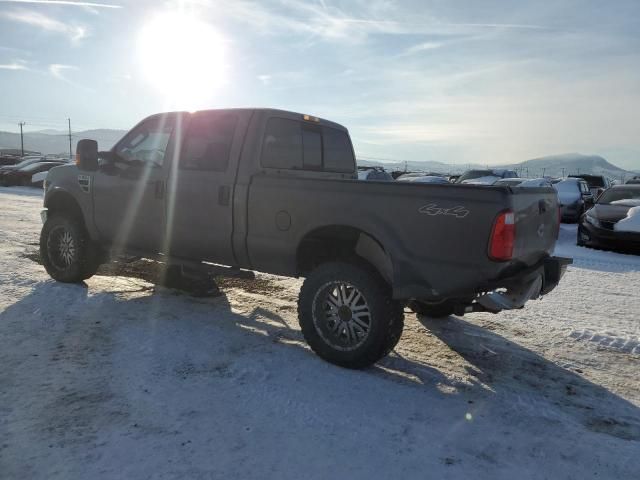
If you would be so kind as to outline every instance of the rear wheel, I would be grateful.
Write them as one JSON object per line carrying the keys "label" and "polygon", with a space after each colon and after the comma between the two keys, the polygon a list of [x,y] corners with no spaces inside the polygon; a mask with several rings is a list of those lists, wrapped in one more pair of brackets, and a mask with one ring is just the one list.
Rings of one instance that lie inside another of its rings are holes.
{"label": "rear wheel", "polygon": [[42,229],[40,239],[40,256],[47,272],[55,280],[67,283],[75,283],[80,282],[94,275],[100,264],[98,251],[88,235],[81,221],[73,216],[61,214],[49,216]]}
{"label": "rear wheel", "polygon": [[324,359],[337,365],[349,368],[363,368],[371,365],[388,354],[399,341],[403,328],[404,318],[402,305],[391,298],[391,290],[374,269],[365,264],[344,262],[330,262],[317,267],[306,279],[301,289],[298,306],[299,321],[304,337],[314,352]]}

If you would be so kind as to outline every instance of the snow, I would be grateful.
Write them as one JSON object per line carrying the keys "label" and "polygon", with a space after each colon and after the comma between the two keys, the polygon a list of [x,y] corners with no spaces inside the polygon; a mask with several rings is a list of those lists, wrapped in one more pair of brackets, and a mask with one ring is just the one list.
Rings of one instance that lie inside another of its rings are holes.
{"label": "snow", "polygon": [[627,232],[633,232],[640,233],[640,206],[636,206],[629,209],[626,217],[618,221],[614,226],[614,231]]}
{"label": "snow", "polygon": [[53,282],[31,255],[37,250],[41,190],[26,188],[0,188],[0,429],[0,477],[56,479],[115,478],[306,478],[413,478],[538,479],[637,478],[640,467],[640,339],[640,257],[575,247],[576,225],[563,225],[556,253],[576,258],[559,287],[541,300],[528,303],[525,309],[493,315],[475,314],[438,321],[407,313],[405,333],[395,352],[370,370],[350,371],[327,364],[311,353],[298,330],[295,309],[299,280],[260,274],[254,285],[223,287],[224,296],[202,300],[131,277],[98,275],[79,286]]}

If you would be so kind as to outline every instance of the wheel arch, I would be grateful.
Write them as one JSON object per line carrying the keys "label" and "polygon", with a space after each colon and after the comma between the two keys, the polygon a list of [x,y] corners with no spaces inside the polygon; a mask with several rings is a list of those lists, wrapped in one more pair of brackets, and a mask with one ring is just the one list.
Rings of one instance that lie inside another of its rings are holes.
{"label": "wheel arch", "polygon": [[82,222],[83,226],[87,227],[82,209],[79,202],[77,200],[73,195],[65,190],[60,189],[51,193],[45,198],[44,207],[47,208],[48,215],[53,215],[64,212],[71,215],[75,218]]}
{"label": "wheel arch", "polygon": [[304,276],[314,268],[320,264],[328,261],[356,256],[370,264],[382,277],[388,284],[392,285],[393,275],[393,266],[390,255],[383,245],[377,238],[365,231],[356,227],[337,224],[339,225],[327,225],[315,228],[304,235],[298,244],[296,252],[296,269],[298,275]]}

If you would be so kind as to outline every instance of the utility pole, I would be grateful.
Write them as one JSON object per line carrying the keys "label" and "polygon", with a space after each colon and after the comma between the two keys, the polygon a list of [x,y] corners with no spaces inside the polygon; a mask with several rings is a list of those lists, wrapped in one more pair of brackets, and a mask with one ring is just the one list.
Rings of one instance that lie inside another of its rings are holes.
{"label": "utility pole", "polygon": [[72,138],[71,127],[70,118],[68,118],[68,127],[69,147],[69,151],[70,159],[71,161],[73,157],[72,154]]}
{"label": "utility pole", "polygon": [[25,122],[19,122],[20,131],[21,143],[21,156],[24,156],[24,149],[23,132],[23,127],[25,124]]}
{"label": "utility pole", "polygon": [[545,176],[545,174],[546,168],[543,168],[542,171],[542,178],[546,177]]}
{"label": "utility pole", "polygon": [[563,166],[562,171],[562,178],[565,178],[565,169]]}

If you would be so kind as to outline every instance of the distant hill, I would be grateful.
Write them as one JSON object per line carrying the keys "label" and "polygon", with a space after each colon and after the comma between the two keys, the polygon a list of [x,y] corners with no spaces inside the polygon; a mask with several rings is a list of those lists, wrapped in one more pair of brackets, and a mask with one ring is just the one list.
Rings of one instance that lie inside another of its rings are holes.
{"label": "distant hill", "polygon": [[[69,149],[69,140],[66,132],[53,130],[43,130],[45,131],[28,132],[24,134],[24,146],[25,150],[36,151],[46,154],[59,154],[68,155]],[[75,152],[75,145],[79,139],[88,138],[97,140],[100,150],[108,150],[127,132],[123,130],[105,129],[97,129],[78,132],[72,132],[72,144],[74,154]],[[20,135],[15,133],[0,131],[0,150],[8,148],[20,149]]]}
{"label": "distant hill", "polygon": [[[558,177],[564,175],[584,173],[605,175],[613,179],[619,179],[624,176],[629,177],[639,173],[625,170],[609,162],[603,157],[596,155],[585,155],[577,153],[567,153],[537,158],[518,163],[507,165],[492,165],[497,168],[509,168],[517,171],[519,175],[531,177],[550,176]],[[375,166],[383,167],[389,170],[401,170],[434,172],[448,174],[461,173],[470,168],[481,169],[486,168],[487,164],[451,164],[435,161],[416,161],[398,162],[370,159],[358,159],[358,165]],[[60,154],[67,155],[69,150],[68,137],[64,131],[52,130],[39,131],[24,133],[24,144],[25,150],[36,151],[45,154]],[[126,132],[125,130],[107,129],[95,129],[73,133],[72,144],[74,152],[77,140],[84,138],[97,139],[100,150],[110,149]],[[15,133],[0,131],[0,150],[9,148],[20,149],[20,135]]]}
{"label": "distant hill", "polygon": [[622,177],[622,175],[632,173],[612,164],[602,157],[595,155],[584,155],[576,153],[570,153],[568,154],[554,155],[528,160],[518,164],[510,165],[509,168],[521,170],[525,170],[529,169],[530,174],[542,175],[543,170],[545,175],[552,176],[562,176],[562,175],[586,173],[603,175],[614,178]]}
{"label": "distant hill", "polygon": [[[521,177],[535,177],[548,176],[557,177],[575,174],[595,174],[604,175],[613,179],[619,179],[624,176],[628,178],[635,174],[612,164],[602,157],[595,155],[585,155],[577,153],[568,153],[537,158],[518,163],[506,165],[492,165],[493,168],[504,168],[516,170]],[[460,173],[467,169],[485,169],[488,165],[472,164],[466,165],[454,164],[449,164],[433,161],[418,162],[409,160],[406,164],[406,169],[410,171],[419,171],[443,173]],[[358,165],[380,166],[390,170],[404,170],[405,162],[392,162],[365,160],[358,159]]]}

